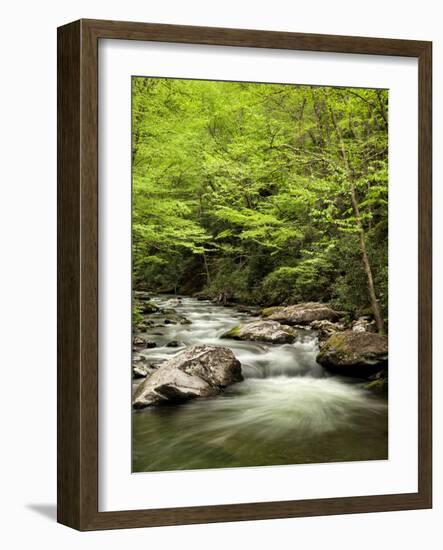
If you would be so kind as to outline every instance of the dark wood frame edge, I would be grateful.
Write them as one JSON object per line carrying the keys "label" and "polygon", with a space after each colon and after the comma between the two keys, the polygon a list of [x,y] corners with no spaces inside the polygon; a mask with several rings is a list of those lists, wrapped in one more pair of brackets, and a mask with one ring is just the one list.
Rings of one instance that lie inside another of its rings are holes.
{"label": "dark wood frame edge", "polygon": [[[58,189],[58,351],[57,457],[58,522],[80,530],[88,530],[282,518],[323,515],[432,508],[432,184],[432,42],[338,36],[91,20],[80,20],[58,28],[58,156],[57,167]],[[97,300],[98,216],[98,93],[98,40],[103,38],[284,49],[327,52],[417,57],[419,64],[419,297],[419,456],[418,493],[177,508],[106,512],[98,512],[98,304]]]}

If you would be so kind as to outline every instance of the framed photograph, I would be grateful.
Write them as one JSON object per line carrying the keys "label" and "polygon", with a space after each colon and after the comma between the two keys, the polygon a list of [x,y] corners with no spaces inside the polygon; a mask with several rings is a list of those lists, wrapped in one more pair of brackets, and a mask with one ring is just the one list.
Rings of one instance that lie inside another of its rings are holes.
{"label": "framed photograph", "polygon": [[89,20],[80,20],[58,28],[58,522],[80,530],[91,530],[430,508],[432,504],[431,255],[431,42]]}

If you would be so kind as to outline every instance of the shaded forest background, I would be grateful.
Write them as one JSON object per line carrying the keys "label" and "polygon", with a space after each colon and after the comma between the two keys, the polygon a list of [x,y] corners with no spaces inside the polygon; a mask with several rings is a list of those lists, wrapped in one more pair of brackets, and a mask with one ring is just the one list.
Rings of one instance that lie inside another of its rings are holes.
{"label": "shaded forest background", "polygon": [[135,289],[159,292],[198,293],[244,303],[269,305],[310,301],[323,301],[357,314],[372,312],[381,332],[387,315],[388,284],[388,91],[382,90],[183,80],[134,77],[132,81],[133,173],[133,276]]}

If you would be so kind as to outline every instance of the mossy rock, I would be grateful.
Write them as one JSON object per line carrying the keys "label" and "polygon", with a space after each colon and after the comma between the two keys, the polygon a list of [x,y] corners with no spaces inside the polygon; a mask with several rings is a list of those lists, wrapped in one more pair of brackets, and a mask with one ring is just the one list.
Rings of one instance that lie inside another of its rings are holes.
{"label": "mossy rock", "polygon": [[146,301],[141,303],[140,303],[139,307],[141,312],[144,314],[156,313],[156,312],[160,311],[160,308],[154,303],[150,301]]}
{"label": "mossy rock", "polygon": [[368,378],[388,366],[388,339],[384,335],[365,332],[344,331],[333,335],[320,345],[320,352],[317,357],[317,362],[330,371],[339,374],[361,378]]}
{"label": "mossy rock", "polygon": [[308,325],[314,321],[329,320],[327,321],[336,322],[345,312],[337,312],[327,305],[317,302],[307,302],[298,304],[281,307],[275,307],[272,312],[267,312],[272,308],[266,308],[266,315],[269,319],[274,320],[287,325]]}
{"label": "mossy rock", "polygon": [[284,308],[281,307],[283,306],[273,306],[271,307],[263,308],[261,312],[261,315],[264,317],[268,317],[277,311]]}
{"label": "mossy rock", "polygon": [[387,395],[388,391],[388,374],[386,368],[369,377],[370,381],[366,383],[363,387],[368,390],[376,393],[381,394]]}
{"label": "mossy rock", "polygon": [[363,387],[368,390],[380,394],[387,394],[388,390],[388,382],[387,378],[385,378],[381,379],[373,380],[365,384],[364,385]]}
{"label": "mossy rock", "polygon": [[235,326],[237,327],[234,327],[222,335],[221,338],[234,338],[234,339],[238,337],[240,333],[240,326]]}
{"label": "mossy rock", "polygon": [[297,335],[297,331],[291,327],[283,325],[275,321],[265,320],[258,320],[234,327],[222,335],[221,338],[230,338],[238,340],[253,341],[275,344],[279,344],[292,343],[295,339]]}

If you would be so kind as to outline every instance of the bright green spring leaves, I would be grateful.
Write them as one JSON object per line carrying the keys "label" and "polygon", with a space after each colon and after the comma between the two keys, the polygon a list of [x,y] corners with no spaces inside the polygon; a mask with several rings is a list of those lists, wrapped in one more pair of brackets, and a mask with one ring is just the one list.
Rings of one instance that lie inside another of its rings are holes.
{"label": "bright green spring leaves", "polygon": [[152,290],[190,292],[203,291],[210,295],[224,294],[229,298],[255,303],[278,303],[303,300],[326,300],[346,309],[361,310],[370,305],[359,245],[357,218],[350,199],[350,183],[354,186],[376,289],[385,315],[387,306],[387,202],[388,198],[387,133],[387,91],[264,84],[138,78],[133,78],[133,273],[135,286]]}

